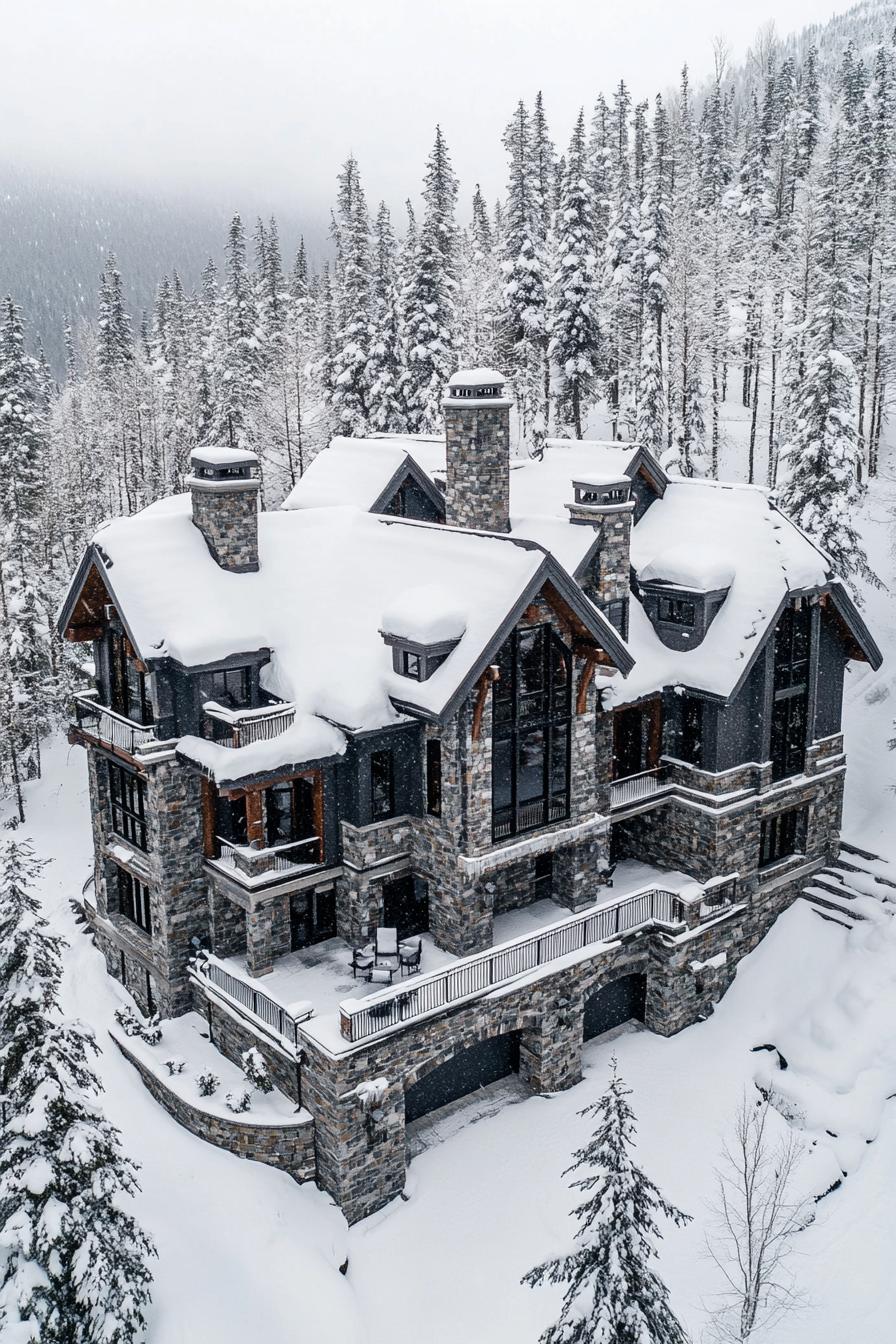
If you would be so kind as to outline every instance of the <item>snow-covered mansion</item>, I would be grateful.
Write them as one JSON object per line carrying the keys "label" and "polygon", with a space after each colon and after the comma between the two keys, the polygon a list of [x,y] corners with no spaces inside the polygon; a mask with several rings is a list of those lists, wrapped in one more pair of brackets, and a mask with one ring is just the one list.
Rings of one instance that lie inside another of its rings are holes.
{"label": "snow-covered mansion", "polygon": [[352,1222],[382,1206],[405,1185],[406,1124],[510,1072],[540,1093],[573,1086],[580,1078],[582,1042],[632,1017],[667,1035],[707,1014],[770,922],[836,852],[845,774],[840,703],[848,660],[881,661],[876,645],[826,558],[754,487],[672,479],[635,444],[551,440],[538,459],[509,458],[510,403],[499,374],[479,369],[454,376],[445,395],[445,438],[336,439],[313,463],[280,510],[259,512],[257,462],[249,451],[195,450],[187,492],[102,528],[82,560],[59,619],[66,638],[92,645],[95,687],[77,696],[71,737],[88,751],[97,875],[88,919],[109,966],[145,1011],[201,1014],[217,1049],[233,1060],[257,1044],[281,1090],[295,1101],[306,1141],[285,1164],[330,1191]]}

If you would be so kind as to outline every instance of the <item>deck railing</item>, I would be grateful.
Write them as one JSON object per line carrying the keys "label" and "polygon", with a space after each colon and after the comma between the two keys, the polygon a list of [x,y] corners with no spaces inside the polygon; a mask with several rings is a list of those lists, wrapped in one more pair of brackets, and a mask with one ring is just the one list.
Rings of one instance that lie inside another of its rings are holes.
{"label": "deck railing", "polygon": [[216,988],[224,997],[250,1013],[261,1022],[272,1029],[294,1047],[298,1045],[298,1024],[314,1015],[311,1006],[295,1016],[265,993],[221,966],[215,959],[200,954],[192,963],[194,973]]}
{"label": "deck railing", "polygon": [[417,975],[400,985],[359,1000],[348,1000],[340,1004],[340,1029],[345,1040],[356,1042],[381,1031],[490,990],[580,949],[607,941],[650,922],[673,926],[681,923],[681,913],[675,893],[652,887],[591,909],[528,937],[515,939],[426,975]]}
{"label": "deck railing", "polygon": [[213,701],[204,705],[204,713],[214,722],[216,739],[223,741],[230,737],[229,746],[240,747],[259,741],[276,738],[294,723],[295,715],[295,705],[291,703],[280,703],[249,710],[229,710]]}
{"label": "deck railing", "polygon": [[138,747],[155,740],[155,725],[139,725],[98,702],[91,694],[79,693],[74,696],[75,717],[78,728],[108,746],[114,747],[130,755],[134,754]]}
{"label": "deck railing", "polygon": [[665,787],[668,782],[668,771],[664,765],[617,780],[611,781],[610,808],[617,808],[645,800]]}
{"label": "deck railing", "polygon": [[242,877],[256,883],[260,881],[294,873],[304,868],[316,866],[320,863],[320,841],[318,837],[312,836],[301,840],[259,849],[246,845],[239,845],[218,836],[220,855],[210,862],[216,863],[238,879]]}

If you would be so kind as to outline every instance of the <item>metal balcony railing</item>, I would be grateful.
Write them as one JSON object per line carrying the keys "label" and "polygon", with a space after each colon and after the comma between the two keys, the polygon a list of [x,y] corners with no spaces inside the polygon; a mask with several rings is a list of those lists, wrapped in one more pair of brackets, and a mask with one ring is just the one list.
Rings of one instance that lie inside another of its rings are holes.
{"label": "metal balcony railing", "polygon": [[100,704],[93,694],[79,693],[74,696],[75,717],[77,728],[107,746],[114,747],[130,755],[134,754],[138,747],[156,740],[155,725],[141,725]]}
{"label": "metal balcony railing", "polygon": [[246,885],[259,885],[321,864],[321,843],[317,836],[260,849],[247,845],[236,844],[219,836],[220,856],[207,861]]}
{"label": "metal balcony railing", "polygon": [[299,1013],[292,1013],[269,996],[219,964],[213,957],[201,953],[192,963],[192,970],[200,981],[205,980],[234,1005],[244,1009],[295,1047],[298,1045],[297,1025],[313,1016],[313,1008],[309,1005]]}
{"label": "metal balcony railing", "polygon": [[646,800],[666,787],[668,783],[668,772],[666,766],[660,766],[611,782],[610,799],[611,809],[626,806]]}
{"label": "metal balcony railing", "polygon": [[653,922],[675,927],[682,922],[678,897],[667,889],[649,888],[599,906],[548,927],[537,934],[503,943],[485,952],[461,960],[428,975],[418,975],[400,985],[359,1000],[347,1000],[340,1004],[340,1025],[343,1038],[354,1043],[385,1029],[423,1016],[457,1002],[477,996],[587,946],[609,941],[621,934]]}
{"label": "metal balcony railing", "polygon": [[203,707],[205,714],[213,723],[216,739],[234,747],[240,747],[259,741],[276,738],[294,723],[295,715],[295,705],[291,703],[279,703],[255,709],[230,710],[210,700]]}

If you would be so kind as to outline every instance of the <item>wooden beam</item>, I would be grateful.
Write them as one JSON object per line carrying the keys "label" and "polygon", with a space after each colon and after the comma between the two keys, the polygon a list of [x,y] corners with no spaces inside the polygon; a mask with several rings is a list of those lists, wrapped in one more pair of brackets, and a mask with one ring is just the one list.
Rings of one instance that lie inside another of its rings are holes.
{"label": "wooden beam", "polygon": [[64,638],[70,642],[92,642],[102,638],[104,633],[104,627],[98,624],[92,625],[83,624],[79,625],[69,624],[64,633]]}
{"label": "wooden beam", "polygon": [[202,816],[203,830],[203,853],[206,858],[216,857],[215,797],[213,787],[208,779],[202,779],[201,784]]}
{"label": "wooden beam", "polygon": [[245,797],[246,803],[247,837],[248,843],[253,846],[263,848],[265,844],[262,794],[260,790],[246,791]]}
{"label": "wooden beam", "polygon": [[576,703],[576,712],[579,716],[585,712],[587,705],[587,696],[598,658],[592,655],[587,657],[580,674]]}

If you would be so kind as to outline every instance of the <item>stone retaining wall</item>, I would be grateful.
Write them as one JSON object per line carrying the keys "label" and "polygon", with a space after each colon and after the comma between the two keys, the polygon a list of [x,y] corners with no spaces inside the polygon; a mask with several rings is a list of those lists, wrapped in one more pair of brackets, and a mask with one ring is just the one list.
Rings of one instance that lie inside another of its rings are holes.
{"label": "stone retaining wall", "polygon": [[297,1124],[272,1125],[252,1124],[211,1114],[177,1096],[140,1060],[116,1037],[111,1036],[117,1046],[137,1070],[148,1091],[178,1123],[198,1137],[237,1156],[261,1162],[286,1172],[299,1182],[315,1179],[316,1171],[313,1119]]}

